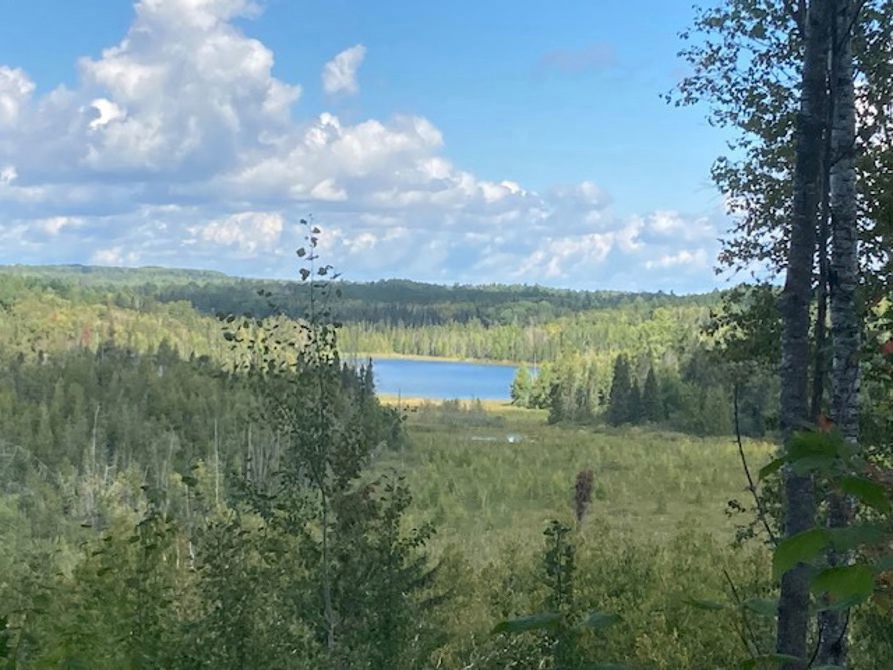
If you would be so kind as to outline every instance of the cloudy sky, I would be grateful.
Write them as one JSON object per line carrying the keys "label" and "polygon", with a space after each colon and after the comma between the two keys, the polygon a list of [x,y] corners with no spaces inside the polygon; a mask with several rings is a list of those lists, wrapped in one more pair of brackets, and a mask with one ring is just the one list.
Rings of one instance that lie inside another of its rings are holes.
{"label": "cloudy sky", "polygon": [[298,219],[311,213],[323,231],[324,257],[354,281],[396,276],[440,283],[520,282],[580,288],[703,290],[719,285],[712,270],[718,237],[727,225],[720,196],[708,181],[709,164],[723,149],[724,137],[703,122],[703,111],[668,108],[660,98],[684,73],[676,33],[691,22],[690,0],[628,0],[624,2],[508,0],[430,2],[343,0],[32,0],[0,4],[0,263],[81,263],[209,268],[248,276],[295,277],[295,250],[301,243]]}

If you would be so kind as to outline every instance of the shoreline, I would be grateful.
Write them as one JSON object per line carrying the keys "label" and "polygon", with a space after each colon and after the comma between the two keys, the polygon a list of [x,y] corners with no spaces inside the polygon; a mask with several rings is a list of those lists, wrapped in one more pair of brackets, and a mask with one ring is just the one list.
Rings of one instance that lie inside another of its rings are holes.
{"label": "shoreline", "polygon": [[518,367],[525,366],[532,368],[532,363],[519,361],[449,357],[443,356],[427,356],[411,354],[401,354],[392,352],[386,353],[358,352],[354,353],[341,353],[342,360],[351,359],[357,359],[358,362],[369,358],[387,360],[408,360],[424,362],[465,363],[479,365],[488,365],[506,367]]}
{"label": "shoreline", "polygon": [[468,409],[477,402],[487,411],[526,410],[528,408],[520,408],[511,404],[511,400],[479,399],[462,399],[438,398],[438,399],[376,392],[376,396],[382,404],[395,405],[406,407],[416,407],[424,405],[440,406],[445,402],[451,402],[458,400],[463,408]]}

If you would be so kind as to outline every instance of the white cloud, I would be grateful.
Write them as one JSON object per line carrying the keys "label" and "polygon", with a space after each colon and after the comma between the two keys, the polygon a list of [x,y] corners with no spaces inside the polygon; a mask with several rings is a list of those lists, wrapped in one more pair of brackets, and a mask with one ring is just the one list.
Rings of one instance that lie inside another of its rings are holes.
{"label": "white cloud", "polygon": [[325,64],[322,73],[323,88],[326,93],[332,95],[341,93],[350,94],[356,94],[359,90],[357,79],[357,72],[366,54],[366,48],[360,43],[339,53],[330,61]]}
{"label": "white cloud", "polygon": [[34,222],[38,227],[51,236],[56,236],[65,228],[79,227],[83,222],[78,217],[60,216],[56,216],[40,220]]}
{"label": "white cloud", "polygon": [[717,232],[712,222],[706,217],[691,218],[675,211],[661,210],[648,215],[643,222],[644,229],[651,235],[662,238],[688,242],[704,240],[717,237]]}
{"label": "white cloud", "polygon": [[[715,250],[716,220],[666,210],[632,216],[615,214],[609,193],[590,180],[537,191],[507,179],[483,179],[444,158],[445,137],[431,120],[411,114],[348,121],[331,113],[298,106],[302,87],[273,76],[274,53],[231,21],[257,13],[259,4],[245,0],[141,0],[126,36],[95,58],[78,62],[79,84],[38,95],[26,72],[0,65],[0,203],[6,217],[0,220],[0,262],[84,262],[213,267],[238,274],[292,274],[293,249],[301,245],[300,233],[288,223],[314,212],[325,231],[322,249],[351,279],[398,275],[437,281],[537,281],[581,286],[623,288],[659,280],[678,290],[692,284],[678,269],[691,264],[681,253],[704,265]],[[356,93],[356,73],[366,50],[359,44],[337,55],[324,69],[324,86],[329,93]]]}
{"label": "white cloud", "polygon": [[256,5],[242,0],[142,0],[136,7],[137,16],[124,41],[104,51],[100,59],[81,59],[80,68],[85,90],[105,93],[90,104],[93,118],[87,122],[93,134],[87,138],[82,164],[99,172],[137,171],[164,172],[187,168],[192,175],[209,173],[233,161],[239,151],[262,146],[265,136],[288,131],[291,107],[300,96],[300,87],[281,82],[272,76],[273,53],[260,42],[249,38],[228,22],[229,18],[254,11]]}
{"label": "white cloud", "polygon": [[91,256],[90,260],[91,264],[103,266],[133,266],[138,264],[139,260],[139,254],[134,251],[125,252],[124,248],[120,245],[114,247],[99,249]]}
{"label": "white cloud", "polygon": [[88,125],[91,130],[95,130],[115,121],[123,119],[126,115],[124,111],[115,103],[103,98],[93,100],[90,106],[96,110],[97,116]]}
{"label": "white cloud", "polygon": [[20,120],[21,113],[28,103],[35,88],[34,84],[21,69],[15,69],[0,65],[0,130],[7,128],[13,129]]}
{"label": "white cloud", "polygon": [[259,251],[268,251],[274,249],[280,238],[284,227],[284,220],[281,214],[264,212],[242,212],[217,219],[204,226],[195,228],[193,232],[202,240],[225,246],[235,246],[244,254],[252,254]]}
{"label": "white cloud", "polygon": [[694,250],[682,250],[676,253],[662,255],[656,259],[647,261],[644,266],[648,269],[663,268],[686,267],[690,270],[694,269],[697,270],[703,269],[709,265],[706,249],[696,249]]}

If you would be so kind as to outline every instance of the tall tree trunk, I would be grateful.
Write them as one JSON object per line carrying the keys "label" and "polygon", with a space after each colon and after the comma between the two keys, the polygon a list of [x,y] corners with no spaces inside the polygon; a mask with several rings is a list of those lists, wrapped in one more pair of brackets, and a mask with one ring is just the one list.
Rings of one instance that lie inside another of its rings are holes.
{"label": "tall tree trunk", "polygon": [[[812,0],[807,11],[801,97],[796,130],[796,159],[793,178],[794,194],[786,279],[780,306],[783,323],[782,343],[780,419],[785,445],[789,444],[792,433],[810,423],[808,379],[810,355],[809,339],[810,309],[820,194],[822,156],[826,113],[827,84],[826,80],[832,0]],[[801,564],[782,575],[777,634],[777,652],[798,657],[803,662],[786,665],[787,670],[798,670],[806,665],[810,594],[808,568]],[[783,486],[785,508],[784,531],[788,537],[812,527],[815,519],[815,499],[812,478],[785,468]]]}
{"label": "tall tree trunk", "polygon": [[[859,277],[856,200],[855,115],[852,27],[855,19],[854,0],[835,0],[831,80],[833,95],[831,194],[832,220],[831,281],[831,332],[833,343],[832,384],[832,415],[843,438],[855,446],[859,442],[859,375],[860,319],[855,300]],[[820,615],[821,638],[817,662],[821,665],[836,665],[845,667],[847,656],[847,612],[829,611]],[[848,526],[853,514],[852,503],[844,496],[832,492],[829,501],[828,525],[838,528]],[[849,558],[833,551],[827,556],[831,566],[845,563]]]}
{"label": "tall tree trunk", "polygon": [[833,91],[829,86],[829,95],[826,100],[826,116],[824,134],[821,181],[821,202],[817,235],[818,269],[816,292],[816,313],[814,333],[815,349],[814,354],[810,416],[814,421],[818,421],[820,415],[824,410],[826,384],[830,359],[830,350],[828,332],[828,316],[830,263],[829,256],[831,205],[830,198],[830,177],[832,160],[831,141],[831,130],[833,123]]}

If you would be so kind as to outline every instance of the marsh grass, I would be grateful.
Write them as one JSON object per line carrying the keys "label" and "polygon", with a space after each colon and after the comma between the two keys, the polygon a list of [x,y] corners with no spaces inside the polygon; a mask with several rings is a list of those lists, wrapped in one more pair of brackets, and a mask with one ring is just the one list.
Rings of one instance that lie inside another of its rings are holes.
{"label": "marsh grass", "polygon": [[[501,403],[449,403],[437,409],[433,404],[403,399],[411,448],[386,458],[381,467],[395,467],[406,474],[414,499],[410,522],[433,521],[438,528],[435,549],[455,544],[472,563],[481,564],[497,558],[508,544],[538,542],[547,519],[573,520],[575,479],[580,470],[594,470],[594,499],[580,530],[585,537],[607,527],[616,536],[660,543],[676,535],[681,528],[704,532],[723,542],[732,540],[735,526],[725,513],[728,499],[745,497],[744,480],[736,445],[731,437],[703,438],[636,427],[613,428],[545,425],[545,412],[515,408]],[[757,468],[770,459],[772,444],[749,441],[745,447],[752,465]],[[492,417],[482,421],[481,411]]]}

